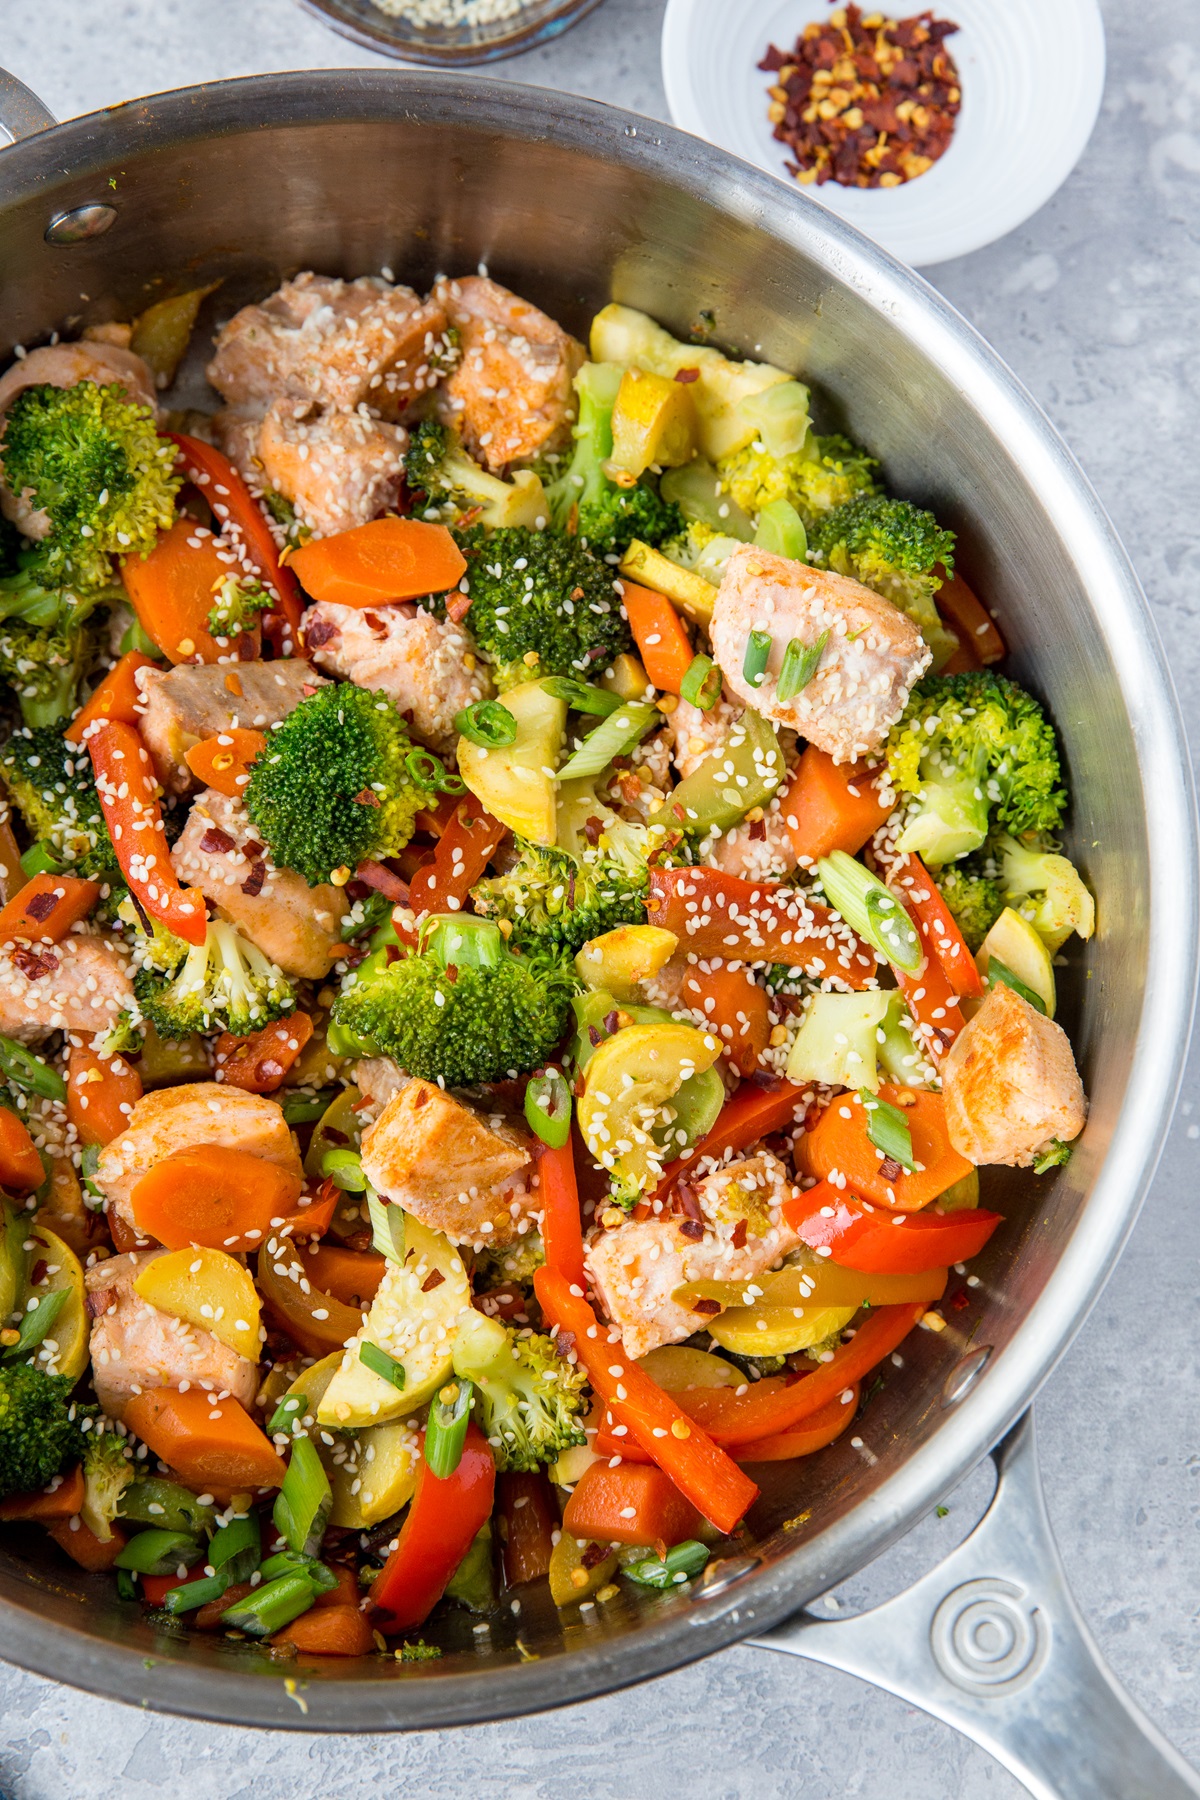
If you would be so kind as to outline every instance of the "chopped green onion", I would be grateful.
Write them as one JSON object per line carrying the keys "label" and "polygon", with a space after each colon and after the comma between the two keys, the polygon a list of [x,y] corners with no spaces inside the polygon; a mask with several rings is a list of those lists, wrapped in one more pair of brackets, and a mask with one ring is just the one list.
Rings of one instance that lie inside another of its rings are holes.
{"label": "chopped green onion", "polygon": [[162,1602],[164,1609],[173,1614],[185,1613],[220,1599],[233,1583],[233,1577],[226,1572],[210,1577],[204,1577],[171,1590],[167,1593]]}
{"label": "chopped green onion", "polygon": [[1063,1166],[1069,1161],[1072,1153],[1070,1145],[1054,1138],[1047,1147],[1035,1159],[1033,1166],[1034,1173],[1040,1175],[1056,1167]]}
{"label": "chopped green onion", "polygon": [[402,1208],[386,1200],[368,1183],[365,1188],[373,1237],[373,1248],[391,1263],[401,1266],[405,1256],[405,1215]]}
{"label": "chopped green onion", "polygon": [[826,628],[810,646],[798,638],[791,639],[787,647],[777,684],[777,697],[781,702],[792,699],[806,688],[815,673],[831,633]]}
{"label": "chopped green onion", "polygon": [[207,1561],[219,1574],[223,1571],[230,1583],[244,1581],[259,1567],[261,1560],[261,1536],[258,1516],[254,1512],[247,1515],[234,1517],[216,1531],[209,1545]]}
{"label": "chopped green onion", "polygon": [[471,1380],[459,1378],[446,1386],[436,1395],[429,1409],[424,1448],[425,1459],[432,1473],[440,1479],[447,1479],[459,1465],[469,1422],[474,1389]]}
{"label": "chopped green onion", "polygon": [[440,760],[429,751],[421,748],[414,748],[405,756],[405,767],[415,785],[434,792],[460,794],[465,791],[465,785],[459,776],[447,770]]}
{"label": "chopped green onion", "polygon": [[4,1352],[3,1361],[8,1362],[18,1361],[45,1338],[67,1300],[69,1289],[64,1288],[44,1293],[38,1300],[36,1306],[22,1315],[17,1342]]}
{"label": "chopped green onion", "polygon": [[269,1637],[311,1607],[316,1597],[316,1589],[304,1574],[286,1574],[257,1588],[254,1593],[235,1603],[221,1615],[223,1624],[256,1637]]}
{"label": "chopped green onion", "polygon": [[92,1144],[83,1147],[81,1156],[80,1171],[83,1188],[92,1199],[105,1200],[105,1195],[92,1179],[98,1167],[100,1145]]}
{"label": "chopped green onion", "polygon": [[550,697],[566,701],[571,710],[606,718],[623,704],[620,696],[593,685],[564,676],[545,678],[541,683],[542,691]]}
{"label": "chopped green onion", "polygon": [[303,1089],[291,1089],[279,1100],[284,1120],[289,1126],[315,1122],[320,1119],[336,1097],[339,1089],[329,1088],[314,1092]]}
{"label": "chopped green onion", "polygon": [[750,632],[747,641],[742,670],[743,678],[755,689],[760,687],[765,676],[774,640],[769,633],[755,630]]}
{"label": "chopped green onion", "polygon": [[531,1129],[540,1140],[552,1149],[562,1148],[567,1142],[571,1132],[572,1100],[569,1086],[560,1073],[545,1073],[531,1078],[527,1084],[524,1100],[525,1118]]}
{"label": "chopped green onion", "polygon": [[64,865],[49,846],[42,841],[30,846],[20,857],[20,865],[25,875],[31,879],[40,873],[56,874],[62,872]]}
{"label": "chopped green onion", "polygon": [[887,1157],[911,1174],[916,1169],[910,1128],[903,1110],[880,1098],[869,1090],[860,1090],[858,1096],[868,1115],[867,1129],[869,1141]]}
{"label": "chopped green onion", "polygon": [[482,700],[469,705],[455,716],[454,727],[469,742],[481,747],[498,748],[512,744],[516,740],[518,728],[515,715],[498,701]]}
{"label": "chopped green onion", "polygon": [[657,707],[642,703],[628,702],[622,704],[599,725],[558,771],[558,780],[571,780],[598,775],[608,768],[614,758],[635,746],[662,717]]}
{"label": "chopped green onion", "polygon": [[189,1534],[152,1527],[133,1535],[117,1557],[115,1566],[145,1575],[173,1574],[180,1564],[190,1567],[203,1559],[203,1546],[197,1538]]}
{"label": "chopped green onion", "polygon": [[626,1564],[622,1572],[628,1577],[641,1585],[662,1589],[682,1584],[701,1572],[709,1561],[710,1551],[705,1545],[695,1540],[687,1540],[673,1547],[664,1558],[647,1558]]}
{"label": "chopped green onion", "polygon": [[120,1600],[137,1600],[137,1591],[133,1576],[130,1571],[123,1569],[117,1569],[117,1590]]}
{"label": "chopped green onion", "polygon": [[1046,1014],[1045,1002],[1037,992],[1029,986],[1006,964],[992,954],[988,960],[987,978],[989,986],[1006,985],[1042,1014]]}
{"label": "chopped green onion", "polygon": [[693,659],[681,682],[680,691],[681,698],[701,711],[706,712],[713,709],[722,695],[722,672],[709,656],[698,654]]}
{"label": "chopped green onion", "polygon": [[65,1101],[67,1096],[66,1084],[61,1074],[11,1037],[0,1035],[0,1074],[13,1085],[23,1090],[51,1100]]}
{"label": "chopped green onion", "polygon": [[843,851],[835,851],[828,857],[819,860],[818,873],[830,904],[848,924],[889,962],[906,973],[915,973],[922,965],[924,955],[918,934],[901,900],[860,862]]}
{"label": "chopped green onion", "polygon": [[264,1583],[272,1581],[285,1574],[301,1574],[307,1578],[317,1593],[330,1591],[338,1586],[338,1578],[329,1567],[317,1559],[300,1555],[288,1549],[275,1554],[263,1562],[259,1571]]}
{"label": "chopped green onion", "polygon": [[366,1367],[399,1390],[403,1390],[406,1383],[406,1377],[403,1365],[377,1345],[369,1341],[361,1341],[359,1348],[359,1359]]}
{"label": "chopped green onion", "polygon": [[120,1498],[118,1514],[122,1519],[195,1535],[212,1528],[217,1509],[211,1504],[201,1505],[196,1495],[180,1485],[159,1477],[137,1478],[127,1486]]}
{"label": "chopped green onion", "polygon": [[277,1530],[292,1550],[305,1555],[313,1555],[319,1549],[332,1503],[332,1493],[328,1477],[310,1438],[302,1436],[293,1440],[287,1472],[273,1509],[273,1520]]}
{"label": "chopped green onion", "polygon": [[321,1174],[332,1180],[343,1191],[359,1193],[365,1191],[368,1184],[362,1169],[358,1152],[345,1148],[333,1148],[324,1152],[321,1159]]}
{"label": "chopped green onion", "polygon": [[308,1397],[302,1394],[287,1394],[281,1399],[268,1424],[268,1434],[272,1436],[282,1432],[290,1432],[303,1416],[308,1406]]}
{"label": "chopped green onion", "polygon": [[754,543],[756,547],[791,560],[802,561],[806,559],[808,546],[806,530],[799,514],[794,506],[784,498],[769,503],[758,515]]}

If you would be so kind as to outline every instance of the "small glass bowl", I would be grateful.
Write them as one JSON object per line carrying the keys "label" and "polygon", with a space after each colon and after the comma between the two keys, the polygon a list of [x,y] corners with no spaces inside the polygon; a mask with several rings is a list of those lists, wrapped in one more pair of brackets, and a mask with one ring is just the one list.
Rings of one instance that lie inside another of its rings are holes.
{"label": "small glass bowl", "polygon": [[302,8],[363,48],[409,62],[444,67],[454,67],[498,61],[535,47],[562,33],[598,6],[603,0],[530,0],[515,14],[492,24],[419,27],[403,16],[393,17],[366,0],[297,0]]}

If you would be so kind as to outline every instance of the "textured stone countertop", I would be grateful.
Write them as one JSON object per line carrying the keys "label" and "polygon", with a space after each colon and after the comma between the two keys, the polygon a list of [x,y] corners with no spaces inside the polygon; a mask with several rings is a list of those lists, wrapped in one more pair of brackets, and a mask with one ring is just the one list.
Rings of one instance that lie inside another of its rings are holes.
{"label": "textured stone countertop", "polygon": [[[1013,1800],[1024,1790],[984,1753],[906,1705],[837,1672],[739,1648],[639,1689],[552,1715],[454,1732],[371,1738],[270,1735],[142,1715],[0,1666],[0,1789],[22,1800],[361,1800],[379,1794],[457,1798],[477,1792],[513,1800],[627,1800],[655,1790],[685,1800]],[[1105,0],[1109,78],[1101,118],[1082,162],[1054,199],[1021,229],[976,255],[933,270],[935,283],[1009,360],[1074,448],[1115,520],[1147,587],[1195,740],[1200,732],[1200,509],[1197,505],[1200,397],[1200,13],[1195,0]],[[1200,1085],[1195,1057],[1153,1191],[1113,1280],[1038,1403],[1046,1498],[1076,1598],[1119,1678],[1191,1759],[1200,1762],[1200,1417],[1197,1413]],[[0,59],[63,117],[168,86],[266,70],[377,63],[282,0],[3,0]],[[613,0],[551,47],[498,67],[505,77],[574,90],[665,117],[657,47],[663,0]],[[905,1546],[840,1591],[850,1607],[895,1591],[976,1517],[987,1487],[978,1474]]]}

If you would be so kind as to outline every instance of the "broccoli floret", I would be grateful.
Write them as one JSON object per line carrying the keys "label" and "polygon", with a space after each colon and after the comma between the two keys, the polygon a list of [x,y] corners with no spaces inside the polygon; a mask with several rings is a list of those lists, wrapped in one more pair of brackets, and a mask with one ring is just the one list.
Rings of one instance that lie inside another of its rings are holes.
{"label": "broccoli floret", "polygon": [[914,620],[934,655],[934,667],[938,668],[958,649],[958,640],[942,623],[933,598],[943,581],[934,571],[939,564],[953,574],[954,534],[941,528],[932,514],[909,503],[879,495],[862,495],[819,518],[809,536],[810,559],[819,565],[854,578],[883,596]]}
{"label": "broccoli floret", "polygon": [[998,882],[959,863],[953,863],[940,870],[937,885],[970,950],[976,953],[991,927],[1004,909],[1005,900]]}
{"label": "broccoli floret", "polygon": [[555,528],[577,534],[595,553],[620,557],[635,538],[655,546],[684,530],[684,517],[679,507],[661,497],[656,486],[648,477],[630,485],[618,484],[604,472],[613,452],[612,414],[623,373],[621,367],[605,363],[585,363],[573,382],[579,401],[572,459],[547,492]]}
{"label": "broccoli floret", "polygon": [[101,1542],[109,1542],[112,1537],[112,1521],[118,1514],[124,1490],[134,1478],[133,1456],[126,1439],[114,1431],[93,1430],[88,1436],[83,1468],[85,1484],[85,1495],[81,1511],[83,1522]]}
{"label": "broccoli floret", "polygon": [[408,486],[424,496],[423,516],[451,524],[476,520],[489,529],[520,526],[542,529],[550,522],[550,506],[539,477],[530,470],[516,471],[508,482],[480,467],[463,449],[457,436],[449,427],[429,418],[415,426],[405,458],[405,473]]}
{"label": "broccoli floret", "polygon": [[1073,932],[1086,940],[1094,933],[1095,907],[1092,895],[1069,859],[1057,853],[1052,845],[1024,845],[1003,834],[988,846],[999,867],[999,885],[1005,901],[1032,924],[1053,955]]}
{"label": "broccoli floret", "polygon": [[500,1289],[509,1284],[529,1285],[537,1269],[545,1264],[545,1250],[543,1240],[538,1230],[530,1230],[518,1238],[517,1243],[494,1249],[485,1248],[476,1254],[473,1275],[477,1292],[485,1292],[495,1288]]}
{"label": "broccoli floret", "polygon": [[842,436],[820,436],[810,431],[801,450],[789,456],[773,457],[759,439],[718,462],[717,467],[724,487],[747,513],[756,514],[773,501],[784,499],[792,503],[809,529],[827,512],[851,501],[856,495],[876,493],[876,460]]}
{"label": "broccoli floret", "polygon": [[272,732],[266,749],[252,766],[244,800],[250,819],[269,848],[277,866],[298,870],[312,886],[329,881],[334,871],[353,871],[363,859],[381,859],[396,854],[411,838],[417,813],[429,802],[432,788],[443,781],[421,780],[422,771],[439,767],[428,751],[415,749],[401,716],[388,697],[350,684],[330,684],[303,701]]}
{"label": "broccoli floret", "polygon": [[886,754],[892,783],[903,793],[916,796],[896,843],[899,850],[915,852],[936,867],[979,849],[988,833],[989,819],[1013,834],[1052,833],[1061,822],[1066,803],[1055,733],[1038,702],[1011,680],[986,670],[945,677],[928,676],[916,685],[902,717],[890,734]]}
{"label": "broccoli floret", "polygon": [[30,562],[16,575],[0,579],[0,680],[13,688],[25,723],[32,727],[49,726],[69,719],[78,707],[78,687],[103,649],[103,615],[92,617],[97,607],[118,597],[117,589],[105,586],[78,591],[46,585]]}
{"label": "broccoli floret", "polygon": [[0,1369],[0,1498],[43,1489],[54,1476],[82,1460],[87,1445],[76,1410],[71,1401],[72,1379],[66,1376],[49,1376],[28,1362],[18,1362]]}
{"label": "broccoli floret", "polygon": [[261,614],[275,606],[275,601],[262,584],[252,577],[232,574],[222,582],[206,621],[209,632],[216,639],[225,641],[255,630],[261,622]]}
{"label": "broccoli floret", "polygon": [[547,950],[572,957],[586,941],[624,924],[645,923],[649,874],[644,863],[629,874],[621,865],[601,855],[594,864],[580,860],[565,851],[521,843],[519,860],[506,874],[481,881],[471,892],[478,913],[511,923],[511,942],[523,950]]}
{"label": "broccoli floret", "polygon": [[177,936],[135,904],[128,892],[117,906],[117,917],[121,924],[131,929],[134,934],[130,941],[134,957],[138,965],[158,974],[174,975],[193,947],[185,940]]}
{"label": "broccoli floret", "polygon": [[205,942],[197,947],[173,940],[185,954],[174,970],[161,971],[170,950],[166,943],[153,944],[150,955],[160,960],[158,970],[150,960],[142,960],[134,976],[134,993],[140,1009],[162,1038],[178,1039],[197,1033],[229,1032],[239,1036],[249,1034],[296,1007],[296,994],[279,969],[252,943],[227,922],[213,920],[208,923]]}
{"label": "broccoli floret", "polygon": [[661,545],[662,554],[670,560],[699,575],[715,587],[720,585],[728,558],[743,545],[742,540],[718,531],[700,520],[687,520],[684,530]]}
{"label": "broccoli floret", "polygon": [[48,846],[58,859],[79,875],[104,881],[119,877],[119,863],[103,816],[88,752],[67,742],[56,728],[17,729],[0,750],[0,773],[33,839]]}
{"label": "broccoli floret", "polygon": [[562,1451],[586,1441],[582,1425],[586,1373],[581,1364],[573,1366],[558,1354],[553,1339],[542,1334],[522,1334],[478,1312],[468,1312],[459,1323],[453,1353],[454,1372],[477,1386],[473,1406],[499,1471],[529,1471],[556,1461]]}
{"label": "broccoli floret", "polygon": [[[491,663],[497,686],[502,690],[533,678],[553,675],[598,676],[633,645],[615,583],[615,572],[575,539],[518,527],[488,531],[478,525],[454,535],[468,560],[467,583],[471,603],[465,623]],[[439,616],[444,610],[444,598],[432,603]],[[523,660],[532,654],[535,664]]]}
{"label": "broccoli floret", "polygon": [[424,923],[419,951],[390,961],[394,946],[378,948],[361,964],[334,1005],[332,1017],[342,1045],[352,1041],[362,1054],[391,1056],[408,1074],[457,1088],[528,1072],[546,1062],[568,1026],[570,997],[578,985],[569,968],[556,959],[511,954],[496,922],[468,915],[435,916]]}
{"label": "broccoli floret", "polygon": [[8,410],[1,444],[6,484],[15,495],[28,494],[33,505],[48,516],[49,530],[38,546],[44,571],[62,581],[90,587],[111,580],[110,557],[150,552],[158,533],[171,525],[180,478],[174,472],[175,449],[170,441],[159,437],[151,409],[129,400],[118,386],[83,381],[68,389],[42,384],[23,389]]}

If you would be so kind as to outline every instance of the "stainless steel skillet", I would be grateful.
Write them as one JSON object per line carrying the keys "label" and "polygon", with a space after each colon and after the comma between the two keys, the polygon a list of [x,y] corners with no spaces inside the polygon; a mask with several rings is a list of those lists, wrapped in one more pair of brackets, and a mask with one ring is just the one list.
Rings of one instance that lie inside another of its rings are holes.
{"label": "stainless steel skillet", "polygon": [[[437,1629],[447,1654],[436,1664],[271,1665],[232,1644],[158,1633],[102,1579],[68,1573],[32,1533],[0,1545],[3,1654],[23,1666],[120,1699],[226,1722],[336,1731],[445,1726],[564,1704],[645,1678],[743,1638],[854,1670],[977,1737],[1040,1796],[1172,1800],[1200,1786],[1106,1674],[1064,1587],[1038,1488],[1027,1405],[1090,1308],[1132,1224],[1159,1154],[1186,1048],[1198,952],[1196,843],[1184,745],[1164,660],[1135,578],[1087,482],[1031,399],[969,327],[918,278],[801,196],[678,132],[593,103],[519,87],[389,71],[270,76],[154,97],[56,127],[32,95],[0,84],[0,116],[20,141],[0,154],[0,352],[109,316],[125,317],[161,292],[221,275],[223,313],[303,266],[350,275],[389,267],[416,284],[481,263],[576,330],[609,297],[802,372],[815,383],[825,415],[882,456],[890,485],[930,504],[959,532],[963,567],[1002,618],[1015,672],[1048,701],[1066,744],[1074,802],[1070,847],[1099,896],[1099,933],[1062,971],[1063,1006],[1093,1103],[1089,1126],[1069,1166],[1052,1180],[988,1171],[984,1194],[1009,1220],[977,1266],[983,1282],[943,1334],[916,1333],[862,1420],[860,1449],[845,1439],[809,1463],[767,1469],[749,1533],[692,1593],[620,1599],[587,1615],[559,1614],[537,1594],[481,1640],[464,1615]],[[998,1495],[972,1538],[906,1595],[855,1622],[814,1621],[805,1604],[881,1552],[1001,1440]]]}

